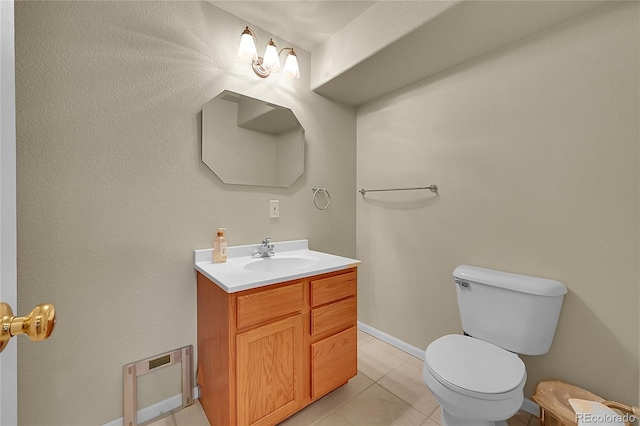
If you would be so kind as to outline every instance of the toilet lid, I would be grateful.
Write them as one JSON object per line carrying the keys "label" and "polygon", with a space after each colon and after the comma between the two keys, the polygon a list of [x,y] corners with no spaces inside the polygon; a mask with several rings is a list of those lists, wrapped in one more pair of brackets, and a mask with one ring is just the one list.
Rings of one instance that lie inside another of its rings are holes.
{"label": "toilet lid", "polygon": [[484,394],[497,394],[509,392],[519,386],[522,382],[526,373],[524,364],[517,355],[490,343],[471,337],[460,335],[448,335],[440,338],[429,345],[425,353],[425,363],[431,372],[440,378],[456,387],[473,392]]}

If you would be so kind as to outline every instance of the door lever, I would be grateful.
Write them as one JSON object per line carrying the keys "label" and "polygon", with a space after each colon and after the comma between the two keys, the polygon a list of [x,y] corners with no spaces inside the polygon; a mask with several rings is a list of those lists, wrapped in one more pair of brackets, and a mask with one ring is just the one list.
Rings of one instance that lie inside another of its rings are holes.
{"label": "door lever", "polygon": [[41,341],[46,339],[52,334],[56,321],[55,308],[53,304],[41,304],[37,306],[25,317],[14,317],[11,307],[7,303],[0,302],[0,352],[2,352],[11,338],[20,334],[26,334],[32,341]]}

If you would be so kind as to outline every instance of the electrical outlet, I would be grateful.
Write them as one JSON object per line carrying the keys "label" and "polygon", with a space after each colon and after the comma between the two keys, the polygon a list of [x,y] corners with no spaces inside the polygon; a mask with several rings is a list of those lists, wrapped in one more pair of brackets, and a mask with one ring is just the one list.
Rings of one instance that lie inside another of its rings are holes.
{"label": "electrical outlet", "polygon": [[270,217],[273,218],[279,218],[279,211],[280,213],[279,204],[279,200],[270,200]]}

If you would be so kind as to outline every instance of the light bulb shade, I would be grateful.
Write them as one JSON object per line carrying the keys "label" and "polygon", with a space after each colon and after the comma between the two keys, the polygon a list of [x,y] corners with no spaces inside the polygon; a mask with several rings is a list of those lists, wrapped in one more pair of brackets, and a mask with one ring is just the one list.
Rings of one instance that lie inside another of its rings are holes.
{"label": "light bulb shade", "polygon": [[286,59],[284,67],[284,76],[289,79],[298,78],[300,77],[300,75],[296,53],[292,50],[291,50]]}
{"label": "light bulb shade", "polygon": [[238,52],[238,58],[244,62],[251,62],[258,59],[257,52],[253,36],[247,26],[247,28],[243,32],[241,38],[240,44]]}
{"label": "light bulb shade", "polygon": [[277,72],[281,68],[278,54],[276,46],[272,39],[270,40],[266,47],[264,56],[263,61],[263,67],[267,68],[272,72]]}

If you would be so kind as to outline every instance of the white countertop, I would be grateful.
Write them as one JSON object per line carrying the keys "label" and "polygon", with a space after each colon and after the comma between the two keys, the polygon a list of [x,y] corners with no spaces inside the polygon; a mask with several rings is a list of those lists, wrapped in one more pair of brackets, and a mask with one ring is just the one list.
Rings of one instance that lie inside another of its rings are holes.
{"label": "white countertop", "polygon": [[[277,283],[345,269],[359,265],[361,261],[354,259],[333,255],[308,249],[308,240],[295,240],[297,241],[273,242],[275,255],[271,258],[252,259],[251,255],[256,252],[260,244],[227,247],[228,260],[224,263],[212,263],[213,249],[194,250],[195,269],[212,281],[228,293],[251,289]],[[284,258],[291,259],[301,259],[301,263],[292,268],[278,268],[274,271],[255,271],[248,269],[258,264]]]}

